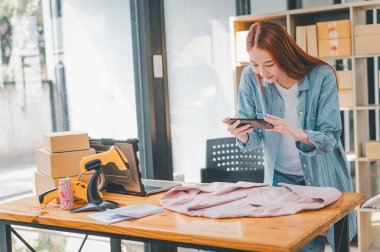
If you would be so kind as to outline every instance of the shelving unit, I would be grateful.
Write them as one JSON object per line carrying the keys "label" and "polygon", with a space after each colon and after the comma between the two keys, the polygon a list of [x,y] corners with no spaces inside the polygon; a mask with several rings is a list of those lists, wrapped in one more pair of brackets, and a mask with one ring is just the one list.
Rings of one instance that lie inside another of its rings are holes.
{"label": "shelving unit", "polygon": [[[250,64],[249,62],[236,62],[235,57],[236,42],[235,33],[241,31],[246,31],[254,22],[264,20],[270,20],[278,22],[285,26],[289,34],[295,39],[297,26],[311,25],[320,22],[347,19],[351,19],[351,48],[352,52],[351,56],[331,58],[321,58],[336,67],[337,63],[344,66],[342,70],[352,70],[354,106],[340,108],[347,124],[349,124],[350,115],[353,120],[353,131],[349,128],[344,130],[345,135],[344,139],[352,139],[354,144],[351,150],[349,143],[345,145],[349,162],[354,166],[355,174],[354,182],[356,191],[364,193],[367,198],[373,196],[371,189],[371,162],[375,161],[366,159],[365,146],[366,142],[370,139],[369,120],[370,111],[375,111],[376,117],[376,139],[371,140],[380,140],[379,112],[380,108],[379,99],[379,69],[378,58],[380,54],[364,55],[355,55],[354,26],[366,24],[366,17],[369,11],[373,13],[376,24],[376,10],[380,8],[380,1],[375,1],[330,5],[322,7],[294,10],[276,13],[271,13],[263,15],[251,15],[231,17],[230,22],[232,53],[235,89],[235,102],[241,73],[244,67]],[[373,248],[373,241],[371,223],[371,217],[373,213],[380,212],[379,210],[362,209],[358,208],[358,243],[360,251],[367,251]],[[370,104],[368,92],[369,85],[368,75],[373,73],[373,81],[369,83],[374,86],[375,92],[375,104]],[[369,71],[368,64],[369,58],[373,58],[373,72]]]}

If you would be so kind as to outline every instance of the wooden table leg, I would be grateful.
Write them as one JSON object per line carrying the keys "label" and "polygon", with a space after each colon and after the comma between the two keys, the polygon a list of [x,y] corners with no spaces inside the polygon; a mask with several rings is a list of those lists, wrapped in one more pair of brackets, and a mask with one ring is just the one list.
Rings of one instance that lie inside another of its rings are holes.
{"label": "wooden table leg", "polygon": [[335,224],[334,225],[334,235],[335,251],[340,252],[345,252],[349,251],[350,247],[349,246],[349,222],[348,215],[345,216],[345,217],[340,220]]}
{"label": "wooden table leg", "polygon": [[12,250],[11,232],[11,228],[10,225],[2,221],[0,221],[0,252],[11,252]]}
{"label": "wooden table leg", "polygon": [[115,238],[110,238],[110,240],[111,252],[121,252],[121,239]]}

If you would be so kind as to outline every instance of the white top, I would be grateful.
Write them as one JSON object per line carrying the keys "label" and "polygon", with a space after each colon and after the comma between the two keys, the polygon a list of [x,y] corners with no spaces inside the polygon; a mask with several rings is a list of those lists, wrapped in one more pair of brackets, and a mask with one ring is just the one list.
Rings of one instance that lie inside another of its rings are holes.
{"label": "white top", "polygon": [[[280,136],[278,152],[275,161],[275,169],[283,173],[301,176],[303,175],[303,173],[299,156],[299,151],[296,147],[295,140],[289,136],[282,134]],[[288,121],[290,125],[296,128],[301,128],[300,120],[297,113],[298,97],[298,83],[294,84],[291,88],[287,89],[283,87],[277,83],[275,84],[283,100],[284,106],[284,119]]]}

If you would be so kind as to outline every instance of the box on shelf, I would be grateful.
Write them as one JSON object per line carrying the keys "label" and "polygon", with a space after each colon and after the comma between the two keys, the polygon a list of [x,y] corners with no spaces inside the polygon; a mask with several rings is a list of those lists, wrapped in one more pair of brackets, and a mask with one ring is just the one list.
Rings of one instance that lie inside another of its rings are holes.
{"label": "box on shelf", "polygon": [[339,90],[352,89],[352,72],[351,70],[347,70],[345,71],[335,71],[337,72],[338,80],[338,88]]}
{"label": "box on shelf", "polygon": [[307,41],[306,30],[306,26],[297,26],[296,29],[296,42],[301,48],[302,49],[306,52],[307,52]]}
{"label": "box on shelf", "polygon": [[[34,173],[35,181],[35,191],[36,195],[39,195],[58,186],[59,184],[59,178],[51,178],[39,172],[35,171]],[[81,180],[87,183],[88,185],[89,180],[90,180],[93,173],[94,172],[91,173],[82,175]],[[78,178],[78,176],[72,176],[74,177],[69,177],[72,178]],[[54,201],[54,202],[59,203],[59,198],[58,201]]]}
{"label": "box on shelf", "polygon": [[354,28],[354,36],[362,36],[375,35],[380,34],[380,24],[369,24],[365,25],[355,25]]}
{"label": "box on shelf", "polygon": [[36,158],[37,170],[41,173],[47,175],[48,177],[55,178],[76,176],[80,174],[80,162],[83,157],[95,154],[95,150],[91,149],[78,151],[65,152],[55,153],[51,153],[46,150],[42,148],[36,150]]}
{"label": "box on shelf", "polygon": [[246,62],[250,62],[250,59],[248,54],[246,50],[246,42],[248,31],[239,31],[235,33],[236,48],[235,53],[236,62],[242,62],[240,63]]}
{"label": "box on shelf", "polygon": [[350,20],[336,20],[334,21],[320,22],[316,23],[317,27],[318,40],[324,40],[338,38],[349,38],[351,35],[351,31]]}
{"label": "box on shelf", "polygon": [[354,94],[352,89],[346,89],[344,90],[338,90],[338,94],[339,98],[340,107],[353,107],[355,105]]}
{"label": "box on shelf", "polygon": [[315,57],[318,57],[318,51],[317,34],[317,30],[316,25],[308,25],[310,26],[306,26],[306,30],[307,46],[307,53]]}
{"label": "box on shelf", "polygon": [[241,75],[243,70],[244,70],[245,66],[240,66],[236,68],[236,79],[237,79],[235,83],[235,96],[233,97],[237,98],[238,97],[238,93],[240,82]]}
{"label": "box on shelf", "polygon": [[57,153],[62,152],[82,150],[89,150],[89,141],[88,134],[83,132],[66,131],[64,132],[60,132],[48,133],[44,134],[44,145],[43,147],[47,150],[52,153]]}
{"label": "box on shelf", "polygon": [[339,39],[321,40],[318,41],[318,49],[319,57],[324,58],[333,57],[346,56],[350,56],[351,54],[351,39],[349,38],[343,38]]}
{"label": "box on shelf", "polygon": [[368,141],[366,145],[366,157],[367,159],[371,159],[380,160],[380,141]]}
{"label": "box on shelf", "polygon": [[380,42],[379,44],[380,38],[380,34],[376,34],[378,35],[357,36],[354,37],[355,48],[355,54],[357,55],[376,54],[380,54]]}

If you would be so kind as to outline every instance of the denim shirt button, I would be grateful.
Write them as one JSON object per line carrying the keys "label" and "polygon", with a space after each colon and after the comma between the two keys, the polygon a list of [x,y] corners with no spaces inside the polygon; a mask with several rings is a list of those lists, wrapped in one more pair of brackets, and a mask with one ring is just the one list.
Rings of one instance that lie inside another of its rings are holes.
{"label": "denim shirt button", "polygon": [[309,182],[306,184],[309,186],[312,184]]}
{"label": "denim shirt button", "polygon": [[302,166],[306,168],[308,166],[306,164],[302,164],[304,165]]}

